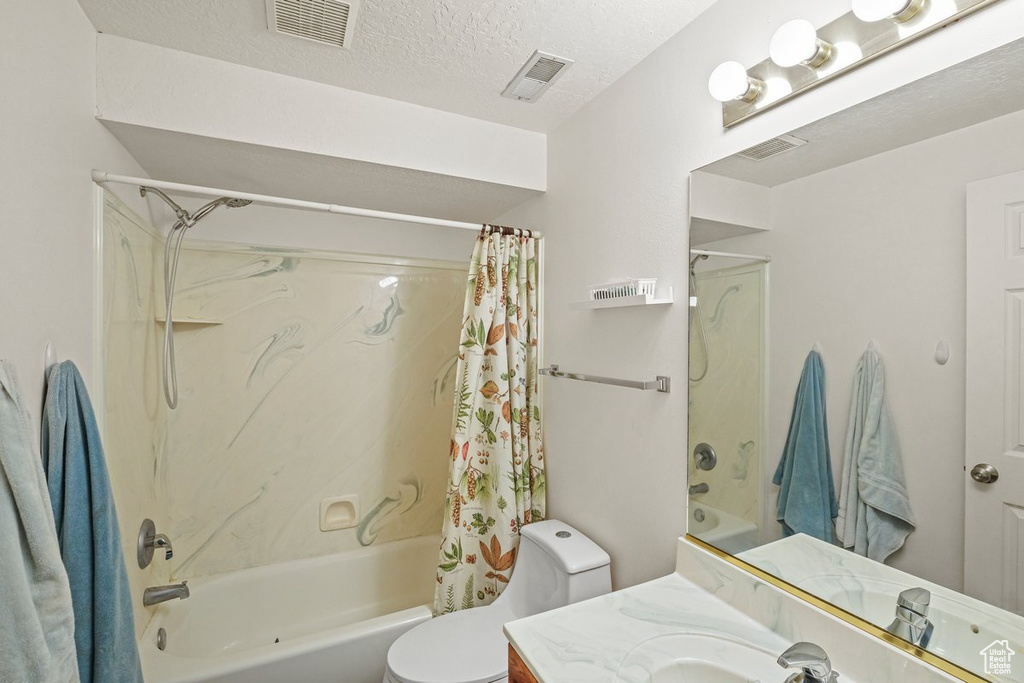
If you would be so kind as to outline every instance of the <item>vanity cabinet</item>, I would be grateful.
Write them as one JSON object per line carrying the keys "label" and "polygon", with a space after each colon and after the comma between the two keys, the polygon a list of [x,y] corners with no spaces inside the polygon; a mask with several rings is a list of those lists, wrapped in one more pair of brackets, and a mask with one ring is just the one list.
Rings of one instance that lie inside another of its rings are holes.
{"label": "vanity cabinet", "polygon": [[509,645],[509,653],[508,666],[509,676],[508,683],[539,683],[527,667],[513,646]]}

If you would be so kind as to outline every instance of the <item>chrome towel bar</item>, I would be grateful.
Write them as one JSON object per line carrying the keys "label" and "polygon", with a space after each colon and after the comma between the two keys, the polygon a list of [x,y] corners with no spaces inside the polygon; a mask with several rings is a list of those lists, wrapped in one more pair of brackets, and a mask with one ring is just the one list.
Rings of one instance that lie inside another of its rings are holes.
{"label": "chrome towel bar", "polygon": [[541,375],[616,386],[638,389],[646,391],[654,390],[669,394],[671,386],[671,379],[666,376],[659,376],[653,381],[643,381],[627,380],[591,375],[587,375],[560,371],[557,364],[538,370]]}

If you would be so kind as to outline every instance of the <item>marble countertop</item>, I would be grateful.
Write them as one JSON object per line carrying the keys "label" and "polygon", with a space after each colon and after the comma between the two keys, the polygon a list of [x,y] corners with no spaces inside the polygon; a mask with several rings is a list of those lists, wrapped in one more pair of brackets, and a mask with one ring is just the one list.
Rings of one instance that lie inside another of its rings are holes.
{"label": "marble countertop", "polygon": [[[541,683],[585,681],[592,683],[623,681],[649,681],[649,674],[644,667],[636,665],[640,648],[657,648],[656,639],[687,634],[709,635],[737,641],[760,650],[775,658],[792,643],[679,574],[668,576],[584,602],[514,621],[505,625],[504,633]],[[785,677],[780,667],[780,680]]]}

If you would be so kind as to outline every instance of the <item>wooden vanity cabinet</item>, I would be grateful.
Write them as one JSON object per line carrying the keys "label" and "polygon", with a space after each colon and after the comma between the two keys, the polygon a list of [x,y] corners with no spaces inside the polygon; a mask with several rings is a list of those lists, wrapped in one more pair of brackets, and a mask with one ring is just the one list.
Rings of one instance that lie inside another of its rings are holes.
{"label": "wooden vanity cabinet", "polygon": [[509,672],[509,683],[539,683],[522,660],[514,648],[510,643],[509,648],[508,668]]}

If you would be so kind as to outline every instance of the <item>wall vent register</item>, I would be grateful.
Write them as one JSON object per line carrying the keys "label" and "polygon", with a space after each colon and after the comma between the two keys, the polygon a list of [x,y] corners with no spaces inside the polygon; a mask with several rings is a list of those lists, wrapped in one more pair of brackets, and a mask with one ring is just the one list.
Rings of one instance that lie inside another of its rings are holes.
{"label": "wall vent register", "polygon": [[355,8],[353,3],[336,0],[266,0],[268,28],[275,32],[337,47],[348,47],[351,38],[349,28]]}
{"label": "wall vent register", "polygon": [[739,152],[738,155],[747,159],[757,161],[761,161],[773,157],[801,146],[807,144],[807,141],[788,135],[782,135],[758,144]]}

